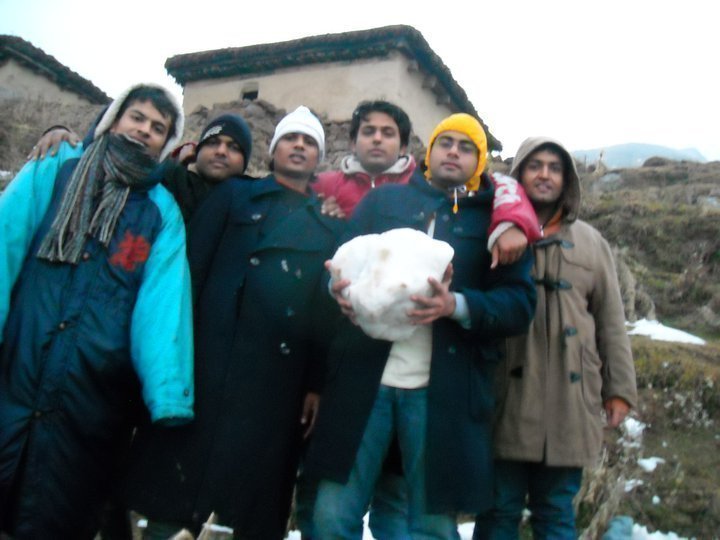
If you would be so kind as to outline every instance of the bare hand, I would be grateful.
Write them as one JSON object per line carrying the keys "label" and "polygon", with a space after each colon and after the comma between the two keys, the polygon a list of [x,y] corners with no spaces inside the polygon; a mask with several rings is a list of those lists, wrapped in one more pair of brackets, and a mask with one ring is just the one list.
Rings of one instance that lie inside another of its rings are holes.
{"label": "bare hand", "polygon": [[74,148],[81,142],[76,133],[71,130],[61,127],[56,127],[42,135],[27,157],[28,160],[41,160],[50,152],[50,156],[55,156],[62,142],[67,142]]}
{"label": "bare hand", "polygon": [[528,240],[524,233],[517,226],[512,226],[500,235],[492,247],[492,258],[491,269],[496,268],[500,264],[505,265],[517,262],[523,255],[528,245]]}
{"label": "bare hand", "polygon": [[418,325],[429,324],[442,317],[448,317],[454,313],[456,306],[455,296],[449,289],[452,280],[453,272],[453,267],[451,262],[446,269],[442,278],[442,282],[438,282],[435,278],[429,277],[428,281],[432,289],[431,296],[413,295],[409,298],[419,306],[415,309],[409,310],[408,314],[413,324]]}
{"label": "bare hand", "polygon": [[[349,299],[344,296],[343,292],[346,287],[350,285],[350,280],[341,279],[336,281],[334,280],[331,281],[330,290],[331,294],[338,304],[343,314],[350,319],[353,324],[356,324],[356,318],[352,304]],[[331,261],[325,261],[325,267],[332,275],[331,265]]]}
{"label": "bare hand", "polygon": [[325,197],[319,194],[319,197],[323,200],[321,210],[322,214],[341,219],[345,219],[346,215],[341,208],[334,196]]}
{"label": "bare hand", "polygon": [[613,428],[618,427],[628,414],[630,407],[628,403],[623,399],[619,397],[611,397],[603,404],[606,412],[608,427]]}
{"label": "bare hand", "polygon": [[302,438],[307,439],[312,432],[314,428],[320,404],[320,396],[318,393],[310,392],[305,396],[301,419],[301,425],[305,427]]}
{"label": "bare hand", "polygon": [[180,148],[176,158],[179,163],[185,165],[196,160],[196,143],[188,142],[183,144]]}

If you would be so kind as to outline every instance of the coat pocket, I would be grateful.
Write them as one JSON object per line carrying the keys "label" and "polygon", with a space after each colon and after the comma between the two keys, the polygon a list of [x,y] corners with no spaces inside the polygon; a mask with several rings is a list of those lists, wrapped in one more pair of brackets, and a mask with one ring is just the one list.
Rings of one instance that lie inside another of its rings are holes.
{"label": "coat pocket", "polygon": [[495,408],[495,390],[496,370],[500,359],[498,351],[485,351],[475,355],[478,360],[469,363],[469,372],[468,376],[469,384],[469,393],[470,415],[474,420],[483,421],[489,421],[493,419]]}

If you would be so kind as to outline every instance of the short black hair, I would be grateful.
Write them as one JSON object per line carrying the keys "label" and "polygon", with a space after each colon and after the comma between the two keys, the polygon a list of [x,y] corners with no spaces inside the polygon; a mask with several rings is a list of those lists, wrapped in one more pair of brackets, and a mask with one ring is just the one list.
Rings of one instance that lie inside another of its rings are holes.
{"label": "short black hair", "polygon": [[157,87],[141,85],[135,88],[130,92],[123,102],[115,119],[120,119],[131,104],[137,102],[145,102],[150,101],[157,110],[164,116],[170,119],[170,123],[167,140],[170,136],[175,134],[176,124],[178,114],[175,106],[164,90]]}
{"label": "short black hair", "polygon": [[375,100],[373,101],[364,101],[358,104],[352,115],[350,130],[350,137],[353,142],[356,140],[358,134],[361,121],[367,120],[369,114],[373,112],[379,112],[384,113],[391,117],[397,125],[399,132],[402,146],[408,146],[411,129],[411,122],[406,112],[398,106],[383,100]]}

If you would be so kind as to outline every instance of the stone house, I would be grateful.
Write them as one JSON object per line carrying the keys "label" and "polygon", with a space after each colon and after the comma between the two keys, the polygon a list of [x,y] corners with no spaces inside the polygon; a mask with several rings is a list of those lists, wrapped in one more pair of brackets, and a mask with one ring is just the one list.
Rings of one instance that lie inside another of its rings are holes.
{"label": "stone house", "polygon": [[111,99],[92,83],[67,67],[54,58],[22,38],[8,35],[0,35],[0,101],[15,100],[37,100],[68,105],[95,105],[108,103]]}
{"label": "stone house", "polygon": [[[211,108],[216,104],[247,100],[263,100],[288,111],[301,104],[306,105],[324,117],[326,122],[340,122],[348,120],[357,103],[366,99],[384,99],[398,104],[404,108],[411,118],[415,134],[426,142],[435,125],[448,114],[464,112],[480,118],[477,111],[440,57],[432,50],[420,32],[410,26],[397,25],[359,31],[313,36],[290,41],[177,55],[168,59],[165,64],[167,70],[183,88],[185,113],[189,115],[200,107]],[[502,147],[485,126],[490,150],[500,151]]]}

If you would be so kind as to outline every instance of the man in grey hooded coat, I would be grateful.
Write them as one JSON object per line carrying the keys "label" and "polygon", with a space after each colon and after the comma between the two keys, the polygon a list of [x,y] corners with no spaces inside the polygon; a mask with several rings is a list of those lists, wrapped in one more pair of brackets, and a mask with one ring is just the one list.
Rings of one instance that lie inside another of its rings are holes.
{"label": "man in grey hooded coat", "polygon": [[534,538],[577,538],[572,501],[580,486],[583,467],[594,464],[601,448],[603,425],[616,428],[636,403],[637,395],[633,361],[626,329],[620,291],[610,247],[597,230],[577,218],[580,205],[580,182],[573,158],[560,143],[544,136],[524,140],[517,153],[510,174],[521,182],[537,213],[545,237],[533,245],[535,260],[533,273],[537,288],[537,305],[534,319],[527,334],[508,339],[505,360],[499,371],[499,405],[494,437],[496,468],[494,512],[477,517],[474,539],[518,539],[518,527],[527,496]]}

